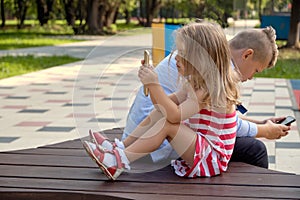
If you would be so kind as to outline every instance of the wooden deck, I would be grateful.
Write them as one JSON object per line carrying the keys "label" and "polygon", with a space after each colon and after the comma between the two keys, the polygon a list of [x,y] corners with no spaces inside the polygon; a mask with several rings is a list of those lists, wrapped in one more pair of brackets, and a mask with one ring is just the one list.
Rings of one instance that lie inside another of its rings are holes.
{"label": "wooden deck", "polygon": [[[156,166],[148,163],[146,159],[133,165],[133,169],[131,173],[124,173],[115,182],[107,181],[106,177],[100,171],[97,166],[87,155],[83,148],[80,140],[76,140],[34,149],[11,152],[4,152],[0,153],[0,200],[14,200],[18,199],[27,200],[50,200],[70,199],[74,200],[115,199],[170,199],[174,200],[181,199],[271,199],[300,199],[300,176],[292,174],[268,170],[241,163],[230,163],[228,172],[224,173],[220,176],[209,178],[205,178],[187,179],[176,176],[172,171],[170,166],[166,166],[162,164],[159,168],[155,168]],[[119,129],[105,131],[111,137],[120,136],[121,130]],[[153,171],[153,168],[158,170]]]}

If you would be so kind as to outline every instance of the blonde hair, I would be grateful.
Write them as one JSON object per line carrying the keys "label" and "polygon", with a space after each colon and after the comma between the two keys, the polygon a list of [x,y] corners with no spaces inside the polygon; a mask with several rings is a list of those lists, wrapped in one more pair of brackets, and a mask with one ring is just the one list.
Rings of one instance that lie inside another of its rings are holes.
{"label": "blonde hair", "polygon": [[240,32],[229,41],[230,47],[237,50],[244,49],[253,49],[254,52],[253,59],[257,61],[262,62],[266,61],[266,59],[269,59],[267,68],[270,68],[276,65],[278,54],[278,48],[276,44],[276,32],[270,25],[269,27],[258,29],[250,29],[243,31]]}
{"label": "blonde hair", "polygon": [[226,37],[221,27],[217,24],[210,22],[203,21],[199,23],[194,22],[184,26],[176,31],[176,46],[178,50],[178,54],[182,60],[185,70],[189,76],[188,80],[194,90],[201,89],[204,93],[203,98],[201,103],[209,107],[223,107],[230,108],[234,104],[238,104],[239,93],[239,89],[238,85],[239,81],[238,76],[230,66],[230,51]]}

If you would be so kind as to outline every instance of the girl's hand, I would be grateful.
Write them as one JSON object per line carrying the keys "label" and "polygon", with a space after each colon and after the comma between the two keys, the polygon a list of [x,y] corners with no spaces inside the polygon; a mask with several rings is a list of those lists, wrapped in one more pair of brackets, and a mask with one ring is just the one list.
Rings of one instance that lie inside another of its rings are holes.
{"label": "girl's hand", "polygon": [[158,80],[158,76],[156,72],[154,71],[154,67],[150,65],[148,66],[141,66],[138,72],[138,76],[141,82],[145,85],[153,84],[157,84],[159,83]]}

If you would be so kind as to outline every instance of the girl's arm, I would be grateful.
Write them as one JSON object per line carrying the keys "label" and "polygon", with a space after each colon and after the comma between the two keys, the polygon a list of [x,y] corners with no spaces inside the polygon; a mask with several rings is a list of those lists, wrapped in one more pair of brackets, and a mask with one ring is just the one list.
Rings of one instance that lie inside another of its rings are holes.
{"label": "girl's arm", "polygon": [[190,117],[199,111],[200,109],[199,105],[198,100],[195,93],[192,95],[188,92],[184,90],[180,90],[180,91],[169,96],[166,95],[160,85],[158,85],[152,84],[148,86],[150,93],[151,97],[156,101],[160,111],[161,111],[168,121],[172,123],[180,123],[181,121],[186,119]]}
{"label": "girl's arm", "polygon": [[[178,105],[184,101],[185,98],[186,100],[186,94],[182,91],[178,91],[175,93],[173,93],[167,96],[177,105]],[[154,97],[152,97],[154,96],[150,94],[150,97],[154,106],[154,107],[157,111],[161,112],[161,111]]]}
{"label": "girl's arm", "polygon": [[[139,77],[142,83],[148,87],[150,92],[151,98],[153,102],[159,109],[169,122],[174,123],[178,123],[183,120],[186,119],[199,111],[199,107],[198,100],[197,96],[191,87],[184,87],[183,91],[181,91],[170,96],[170,97],[166,95],[163,89],[159,84],[157,75],[153,68],[149,67],[144,67],[142,66],[139,71]],[[178,95],[175,98],[174,95]]]}

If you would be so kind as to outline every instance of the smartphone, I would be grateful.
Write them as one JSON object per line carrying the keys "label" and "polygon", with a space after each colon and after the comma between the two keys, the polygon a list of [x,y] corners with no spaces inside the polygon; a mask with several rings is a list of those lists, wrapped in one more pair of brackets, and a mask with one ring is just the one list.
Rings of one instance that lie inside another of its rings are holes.
{"label": "smartphone", "polygon": [[[148,66],[150,62],[150,54],[148,50],[144,50],[144,65]],[[149,93],[149,89],[148,88],[144,86],[144,95],[147,96],[148,96]]]}
{"label": "smartphone", "polygon": [[287,116],[286,118],[276,123],[281,124],[288,125],[288,126],[292,123],[296,121],[296,119],[295,118],[291,116]]}

